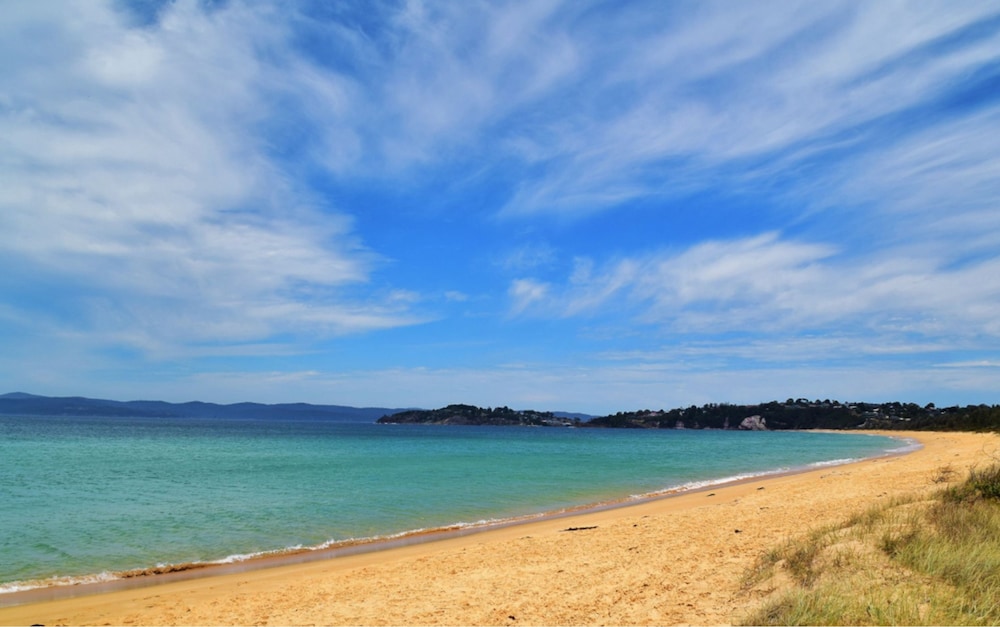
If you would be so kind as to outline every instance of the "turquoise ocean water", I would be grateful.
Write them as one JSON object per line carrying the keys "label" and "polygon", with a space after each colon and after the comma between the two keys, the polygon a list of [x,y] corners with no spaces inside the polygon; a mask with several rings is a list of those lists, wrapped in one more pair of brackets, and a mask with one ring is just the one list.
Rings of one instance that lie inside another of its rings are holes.
{"label": "turquoise ocean water", "polygon": [[906,446],[895,439],[848,433],[552,429],[353,424],[318,421],[79,417],[0,417],[0,591],[7,592],[43,585],[116,577],[116,573],[160,565],[235,560],[292,547],[320,547],[333,542],[525,516],[736,478],[879,455]]}

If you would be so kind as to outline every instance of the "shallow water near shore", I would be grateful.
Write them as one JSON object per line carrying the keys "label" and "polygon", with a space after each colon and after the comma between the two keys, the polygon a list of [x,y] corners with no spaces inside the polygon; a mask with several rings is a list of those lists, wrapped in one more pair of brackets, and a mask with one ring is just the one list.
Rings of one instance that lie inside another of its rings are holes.
{"label": "shallow water near shore", "polygon": [[0,591],[113,577],[158,566],[236,560],[295,547],[321,547],[330,543],[532,515],[674,489],[885,454],[902,446],[898,440],[855,433],[595,430],[355,424],[316,421],[85,417],[2,417],[0,424]]}

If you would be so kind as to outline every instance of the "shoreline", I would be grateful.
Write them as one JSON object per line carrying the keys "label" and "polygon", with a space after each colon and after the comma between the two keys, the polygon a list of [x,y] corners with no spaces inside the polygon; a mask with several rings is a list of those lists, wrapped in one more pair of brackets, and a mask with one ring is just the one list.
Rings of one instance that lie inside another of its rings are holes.
{"label": "shoreline", "polygon": [[[899,441],[902,445],[870,457],[815,462],[798,467],[773,469],[727,477],[691,482],[654,491],[560,509],[507,518],[455,523],[439,527],[412,529],[389,535],[334,540],[314,546],[282,548],[243,555],[233,555],[217,560],[158,565],[149,567],[76,576],[58,576],[37,580],[17,581],[0,585],[0,609],[42,602],[62,600],[126,590],[133,590],[173,583],[341,558],[354,555],[377,553],[398,548],[469,536],[505,528],[619,509],[760,480],[788,476],[878,459],[909,454],[923,446],[912,437],[900,437],[887,432],[870,432],[862,434],[889,438]],[[812,430],[812,432],[838,434],[842,431]]]}
{"label": "shoreline", "polygon": [[788,539],[823,524],[839,522],[884,498],[913,493],[929,493],[943,486],[934,477],[945,467],[955,470],[959,480],[970,466],[996,460],[1000,435],[945,432],[872,432],[876,435],[911,438],[923,444],[919,450],[783,475],[769,475],[616,507],[477,531],[471,534],[336,558],[167,583],[162,585],[0,608],[0,624],[500,624],[725,624],[735,622],[758,601],[740,592],[740,577],[758,556]]}

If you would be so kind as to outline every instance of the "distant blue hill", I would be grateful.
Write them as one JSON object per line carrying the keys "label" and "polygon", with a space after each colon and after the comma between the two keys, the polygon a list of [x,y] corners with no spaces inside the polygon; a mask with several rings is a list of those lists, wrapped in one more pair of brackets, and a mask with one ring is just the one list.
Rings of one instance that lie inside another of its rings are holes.
{"label": "distant blue hill", "polygon": [[385,408],[369,407],[363,408],[335,405],[316,405],[304,403],[278,404],[264,404],[247,402],[232,404],[221,404],[202,402],[172,403],[161,401],[120,401],[79,397],[48,397],[19,392],[0,394],[0,415],[83,415],[154,417],[306,419],[324,419],[343,422],[373,422],[385,415],[403,411],[408,408]]}

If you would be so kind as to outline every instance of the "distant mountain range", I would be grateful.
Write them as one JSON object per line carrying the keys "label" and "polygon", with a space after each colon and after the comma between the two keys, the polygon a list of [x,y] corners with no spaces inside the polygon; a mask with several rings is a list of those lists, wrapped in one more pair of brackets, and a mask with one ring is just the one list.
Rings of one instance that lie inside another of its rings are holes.
{"label": "distant mountain range", "polygon": [[172,403],[161,401],[120,401],[79,397],[51,397],[15,392],[0,395],[0,415],[178,417],[231,419],[300,419],[361,423],[412,423],[455,425],[499,425],[663,429],[887,429],[1000,431],[1000,405],[955,406],[939,408],[932,404],[922,406],[912,403],[844,403],[827,400],[791,399],[751,405],[711,404],[668,410],[646,410],[623,412],[600,417],[580,413],[513,410],[506,407],[483,408],[467,405],[454,405],[432,410],[409,408],[355,407],[338,405],[237,403],[221,404],[202,402]]}
{"label": "distant mountain range", "polygon": [[334,405],[316,405],[304,403],[280,404],[264,404],[247,402],[231,404],[221,404],[202,402],[173,403],[161,401],[120,401],[79,397],[49,397],[17,392],[0,395],[0,415],[82,415],[153,417],[311,419],[324,419],[343,422],[373,422],[385,415],[405,411],[398,408],[357,407]]}
{"label": "distant mountain range", "polygon": [[[196,401],[183,403],[144,400],[122,401],[81,397],[49,397],[19,392],[0,394],[0,415],[74,416],[171,417],[216,418],[321,419],[342,422],[375,422],[381,417],[416,410],[412,408],[357,407],[336,405],[318,405],[305,403],[267,404],[247,402],[231,404],[220,404]],[[567,419],[587,420],[593,417],[585,414],[554,411],[551,415]]]}

